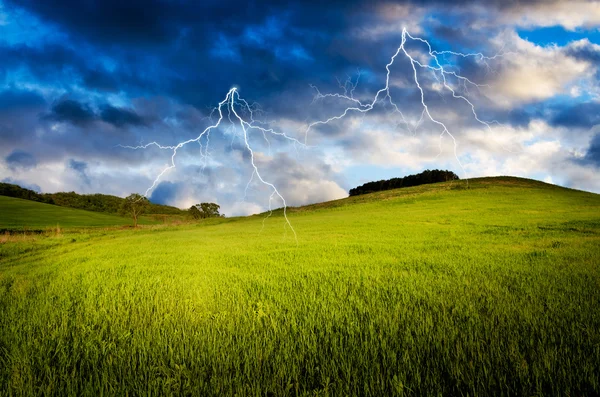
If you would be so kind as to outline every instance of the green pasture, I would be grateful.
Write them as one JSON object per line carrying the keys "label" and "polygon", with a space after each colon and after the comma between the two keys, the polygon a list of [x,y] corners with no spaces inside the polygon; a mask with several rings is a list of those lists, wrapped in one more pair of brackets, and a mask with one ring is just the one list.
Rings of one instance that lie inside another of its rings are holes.
{"label": "green pasture", "polygon": [[[64,207],[11,197],[0,196],[0,229],[20,229],[25,228],[38,230],[51,227],[56,228],[58,224],[60,228],[83,227],[102,227],[132,225],[132,220],[128,218],[119,216]],[[149,216],[143,217],[140,221],[141,224],[153,224],[158,222]]]}
{"label": "green pasture", "polygon": [[103,395],[325,396],[552,395],[579,396],[600,394],[600,196],[517,178],[484,178],[388,191],[288,210],[298,241],[283,221],[281,210],[266,220],[264,215],[233,219],[219,219],[179,226],[147,226],[137,230],[95,230],[74,228],[51,237],[10,235],[0,245],[0,395],[98,396]]}

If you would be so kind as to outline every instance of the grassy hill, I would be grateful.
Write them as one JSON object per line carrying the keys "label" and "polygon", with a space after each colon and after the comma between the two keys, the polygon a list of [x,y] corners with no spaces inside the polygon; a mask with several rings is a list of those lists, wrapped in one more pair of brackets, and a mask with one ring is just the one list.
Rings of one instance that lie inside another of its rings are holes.
{"label": "grassy hill", "polygon": [[[100,194],[80,194],[73,192],[39,193],[29,189],[24,188],[18,185],[6,183],[0,183],[0,196],[12,197],[65,207],[79,209],[89,211],[105,213],[118,216],[120,208],[125,200],[124,198],[110,195]],[[147,214],[179,216],[183,217],[187,212],[178,208],[154,203],[150,203],[146,211]]]}
{"label": "grassy hill", "polygon": [[[33,201],[3,196],[0,196],[0,229],[11,229],[27,227],[31,229],[41,229],[59,226],[62,228],[69,227],[90,227],[132,225],[131,219],[119,216],[100,213],[64,207]],[[151,224],[156,222],[146,219],[141,223]]]}
{"label": "grassy hill", "polygon": [[137,394],[216,395],[594,395],[600,394],[600,195],[517,178],[485,178],[425,186],[381,192],[289,210],[298,240],[285,227],[281,215],[213,220],[194,225],[92,233],[79,233],[0,244],[0,382],[9,393],[63,395]]}

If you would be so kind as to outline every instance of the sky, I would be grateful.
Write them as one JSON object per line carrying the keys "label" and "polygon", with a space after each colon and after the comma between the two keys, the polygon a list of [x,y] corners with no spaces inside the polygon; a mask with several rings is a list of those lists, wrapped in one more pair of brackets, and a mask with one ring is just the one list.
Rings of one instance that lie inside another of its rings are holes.
{"label": "sky", "polygon": [[[600,194],[600,3],[596,1],[508,0],[438,1],[265,1],[103,0],[73,1],[0,0],[0,180],[43,192],[70,191],[119,195],[146,192],[151,201],[186,208],[198,202],[217,202],[226,216],[257,213],[283,204],[254,172],[253,161],[262,179],[276,188],[288,205],[294,206],[346,197],[349,189],[369,181],[403,176],[429,169],[450,169],[463,178],[508,175],[532,178]],[[256,126],[278,132],[279,136],[253,128],[246,132],[228,116],[208,135],[177,150],[173,168],[160,175],[171,164],[173,152],[153,145],[141,150],[128,148],[155,142],[164,147],[195,139],[219,118],[216,108],[232,88],[250,106],[240,117]],[[382,96],[369,112],[353,111],[326,124],[308,125],[343,114],[346,108],[370,102],[387,81],[391,102]],[[402,43],[403,31],[429,42],[446,74],[441,74],[425,42],[409,39],[387,72],[386,67]],[[433,119],[423,117],[424,102]]]}

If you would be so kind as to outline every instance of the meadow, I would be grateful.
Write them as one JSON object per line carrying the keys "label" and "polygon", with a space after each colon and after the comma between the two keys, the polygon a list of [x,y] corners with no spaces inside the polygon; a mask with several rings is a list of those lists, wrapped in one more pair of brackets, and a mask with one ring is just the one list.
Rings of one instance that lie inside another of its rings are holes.
{"label": "meadow", "polygon": [[[43,231],[48,228],[97,227],[109,227],[131,225],[132,223],[131,219],[119,216],[64,207],[16,198],[3,196],[0,196],[0,229],[11,231],[21,229],[28,230]],[[140,222],[143,224],[153,224],[158,222],[149,217],[144,217]]]}
{"label": "meadow", "polygon": [[298,240],[285,227],[280,210],[265,221],[265,216],[218,219],[177,226],[147,226],[134,230],[67,228],[61,234],[18,237],[0,244],[0,395],[237,395],[241,396],[544,395],[599,395],[600,387],[600,195],[568,189],[529,180],[505,177],[444,183],[387,191],[289,210]]}

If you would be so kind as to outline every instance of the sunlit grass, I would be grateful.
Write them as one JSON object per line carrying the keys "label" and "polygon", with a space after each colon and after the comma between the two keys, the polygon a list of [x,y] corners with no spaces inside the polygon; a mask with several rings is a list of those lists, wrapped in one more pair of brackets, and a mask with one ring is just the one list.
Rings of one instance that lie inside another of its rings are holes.
{"label": "sunlit grass", "polygon": [[[25,229],[43,230],[46,228],[59,226],[63,228],[67,227],[101,227],[131,225],[132,223],[131,219],[115,215],[101,213],[81,210],[5,196],[0,196],[0,229],[8,229],[12,230]],[[143,224],[155,224],[159,222],[150,216],[146,216],[139,222]]]}
{"label": "sunlit grass", "polygon": [[600,393],[600,196],[511,177],[457,182],[390,191],[290,210],[290,219],[298,235],[298,244],[278,213],[263,224],[263,216],[179,226],[119,231],[68,230],[57,236],[0,243],[0,385],[9,394],[99,395],[103,394],[268,395],[587,395]]}

